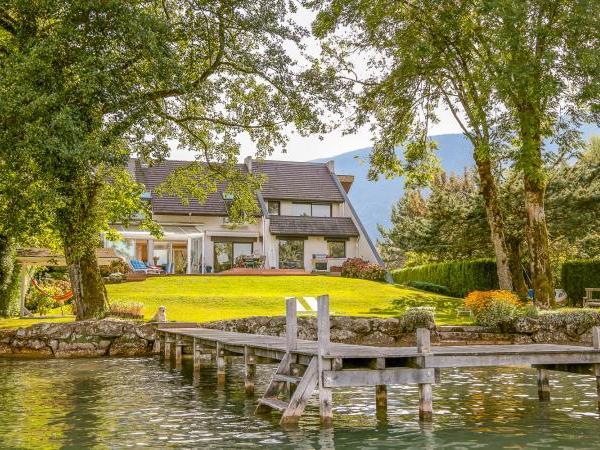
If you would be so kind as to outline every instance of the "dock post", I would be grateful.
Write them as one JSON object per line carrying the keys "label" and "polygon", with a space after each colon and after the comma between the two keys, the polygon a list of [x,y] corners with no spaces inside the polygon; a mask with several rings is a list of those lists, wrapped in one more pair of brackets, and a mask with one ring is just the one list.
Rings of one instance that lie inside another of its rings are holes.
{"label": "dock post", "polygon": [[161,351],[161,335],[162,333],[157,330],[156,332],[155,330],[155,337],[153,345],[153,354],[157,354],[160,355]]}
{"label": "dock post", "polygon": [[538,397],[540,401],[545,402],[550,401],[550,391],[548,369],[538,368],[537,371],[537,379],[538,393]]}
{"label": "dock post", "polygon": [[[375,398],[376,396],[376,414],[378,417],[387,415],[388,398],[387,400],[387,385],[376,385]],[[385,369],[385,358],[377,358],[376,363],[376,369]]]}
{"label": "dock post", "polygon": [[170,335],[170,333],[166,332],[164,334],[164,347],[163,354],[164,360],[169,361],[171,356],[171,347],[172,339]]}
{"label": "dock post", "polygon": [[226,362],[224,356],[224,352],[222,348],[222,343],[218,342],[216,344],[216,353],[217,375],[217,380],[218,384],[225,384],[225,374]]}
{"label": "dock post", "polygon": [[192,342],[193,364],[193,371],[195,372],[199,372],[201,367],[200,357],[201,355],[199,345],[197,341],[197,338],[194,337]]}
{"label": "dock post", "polygon": [[178,333],[175,337],[175,364],[177,368],[181,368],[182,358],[182,351],[183,343],[182,338]]}
{"label": "dock post", "polygon": [[[596,379],[597,401],[597,407],[600,411],[600,364],[594,364],[594,372]],[[596,350],[600,350],[600,327],[595,325],[592,329],[592,338],[593,348]]]}
{"label": "dock post", "polygon": [[332,422],[332,392],[330,388],[325,388],[323,382],[323,372],[326,370],[331,370],[331,359],[324,359],[330,353],[330,326],[329,303],[329,295],[322,295],[317,298],[318,305],[317,320],[318,350],[318,384],[319,392],[320,418],[322,425],[330,425]]}
{"label": "dock post", "polygon": [[[297,301],[296,297],[286,297],[285,301],[286,305],[286,350],[289,355],[287,367],[284,369],[286,374],[291,374],[291,365],[293,360],[291,352],[297,350],[298,327],[297,314]],[[286,391],[291,396],[295,387],[293,384],[288,382],[286,385]]]}
{"label": "dock post", "polygon": [[254,395],[255,391],[256,362],[256,358],[252,349],[245,345],[244,350],[245,374],[245,391],[248,396]]}
{"label": "dock post", "polygon": [[[419,417],[421,421],[431,421],[433,416],[432,399],[432,385],[429,383],[422,383],[418,385],[420,398],[419,405]],[[431,353],[430,332],[428,329],[422,328],[417,328],[417,352],[421,355]]]}

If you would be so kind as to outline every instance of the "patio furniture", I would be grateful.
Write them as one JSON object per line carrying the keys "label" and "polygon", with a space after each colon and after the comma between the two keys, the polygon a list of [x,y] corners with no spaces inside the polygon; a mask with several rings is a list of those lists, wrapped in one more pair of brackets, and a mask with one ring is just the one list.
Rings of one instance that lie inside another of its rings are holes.
{"label": "patio furniture", "polygon": [[463,316],[467,316],[472,317],[473,315],[471,310],[467,308],[462,307],[458,307],[457,309],[456,307],[456,317]]}
{"label": "patio furniture", "polygon": [[131,259],[130,262],[131,268],[132,266],[132,271],[136,273],[153,274],[160,274],[161,270],[158,268],[152,268],[148,266],[143,262],[139,260],[135,259]]}
{"label": "patio furniture", "polygon": [[583,306],[584,308],[589,307],[600,307],[600,295],[594,298],[594,293],[600,293],[600,288],[585,288],[586,294],[586,295],[583,299]]}

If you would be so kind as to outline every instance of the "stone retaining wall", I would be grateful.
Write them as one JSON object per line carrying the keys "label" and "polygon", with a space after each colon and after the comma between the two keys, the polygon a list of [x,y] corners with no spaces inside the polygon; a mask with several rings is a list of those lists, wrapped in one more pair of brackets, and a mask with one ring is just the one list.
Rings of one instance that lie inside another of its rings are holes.
{"label": "stone retaining wall", "polygon": [[[436,326],[430,318],[409,319],[401,317],[384,319],[335,316],[331,317],[331,341],[342,343],[387,346],[400,346],[415,345],[417,326],[431,329],[433,342],[441,345],[466,344],[550,343],[591,345],[591,327],[599,324],[580,314],[580,317],[532,319],[520,319],[508,329],[497,330],[473,326]],[[152,354],[156,324],[110,319],[65,323],[42,323],[16,330],[0,330],[0,356],[73,357],[118,356],[144,356]],[[202,327],[236,332],[280,336],[285,336],[285,317],[251,317],[242,319],[202,323]],[[298,322],[299,339],[316,340],[316,319],[312,317],[299,317]],[[171,327],[196,325],[169,323]]]}
{"label": "stone retaining wall", "polygon": [[39,323],[26,328],[20,328],[16,330],[0,330],[0,356],[61,357],[138,356],[151,355],[156,326],[152,324],[144,324],[112,319],[105,319],[66,323]]}

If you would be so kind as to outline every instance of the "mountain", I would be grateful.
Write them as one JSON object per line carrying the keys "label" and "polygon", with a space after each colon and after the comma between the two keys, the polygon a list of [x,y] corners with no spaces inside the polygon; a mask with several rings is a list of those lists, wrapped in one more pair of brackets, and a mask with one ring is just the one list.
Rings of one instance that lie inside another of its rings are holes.
{"label": "mountain", "polygon": [[[341,174],[354,175],[355,180],[349,194],[350,199],[360,218],[372,239],[376,240],[380,235],[376,228],[378,224],[389,227],[392,207],[402,195],[404,187],[403,179],[399,178],[391,180],[383,179],[374,182],[367,180],[367,173],[369,165],[367,158],[372,148],[368,147],[343,153],[334,157],[315,160],[320,162],[334,160],[336,173]],[[473,167],[472,144],[461,134],[444,134],[431,137],[438,143],[438,156],[441,161],[442,168],[447,172],[462,173],[465,167]],[[599,129],[592,125],[586,125],[581,128],[585,141],[591,136],[600,134]],[[551,148],[555,147],[551,142],[546,147]]]}

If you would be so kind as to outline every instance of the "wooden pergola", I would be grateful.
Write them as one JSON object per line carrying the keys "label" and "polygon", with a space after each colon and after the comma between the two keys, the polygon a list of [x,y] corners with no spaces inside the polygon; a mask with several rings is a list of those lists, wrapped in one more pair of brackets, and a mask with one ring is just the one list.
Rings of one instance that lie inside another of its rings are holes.
{"label": "wooden pergola", "polygon": [[[27,317],[33,315],[25,306],[25,299],[27,291],[27,286],[29,282],[29,268],[33,266],[67,266],[64,255],[52,251],[46,248],[22,248],[17,250],[17,256],[16,260],[21,266],[20,283],[20,317]],[[116,255],[114,249],[106,248],[97,248],[96,255],[99,266],[106,266],[114,262],[122,259]]]}

